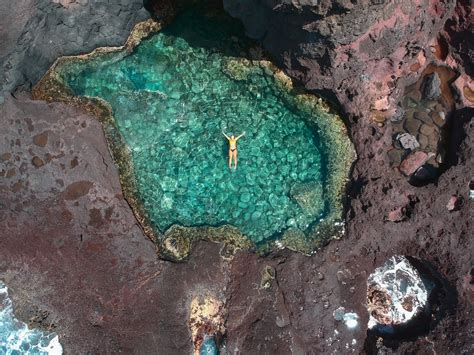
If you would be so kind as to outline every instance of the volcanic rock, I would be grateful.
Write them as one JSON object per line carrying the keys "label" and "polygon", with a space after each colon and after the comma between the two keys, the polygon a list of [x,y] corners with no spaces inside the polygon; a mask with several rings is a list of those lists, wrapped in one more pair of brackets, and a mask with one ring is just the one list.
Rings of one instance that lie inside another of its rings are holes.
{"label": "volcanic rock", "polygon": [[43,160],[37,156],[34,156],[32,160],[32,164],[36,167],[40,167],[44,165],[45,164]]}
{"label": "volcanic rock", "polygon": [[408,149],[413,150],[419,147],[420,145],[417,140],[413,135],[406,133],[398,135],[397,139],[400,144],[404,149]]}
{"label": "volcanic rock", "polygon": [[441,96],[441,82],[438,74],[435,72],[425,77],[425,79],[422,86],[423,97],[424,98],[422,99],[435,101],[436,100]]}
{"label": "volcanic rock", "polygon": [[324,207],[323,204],[323,189],[320,183],[316,182],[307,182],[305,183],[298,183],[291,187],[290,194],[291,198],[295,200],[302,209],[304,213],[314,216],[318,215]]}
{"label": "volcanic rock", "polygon": [[422,151],[415,151],[406,157],[402,162],[399,168],[401,172],[407,176],[411,175],[423,165],[428,161],[431,156],[431,155],[428,154]]}
{"label": "volcanic rock", "polygon": [[10,2],[3,2],[0,6],[0,15],[2,22],[0,29],[0,41],[2,45],[0,51],[0,77],[1,89],[9,91],[19,86],[30,88],[32,84],[36,83],[46,71],[59,56],[83,54],[101,46],[115,46],[123,44],[134,24],[149,18],[148,12],[144,9],[142,0],[135,0],[125,1],[121,0],[101,1],[74,1],[70,0],[44,1],[27,0],[16,2],[12,7]]}
{"label": "volcanic rock", "polygon": [[459,197],[455,195],[453,195],[449,200],[446,206],[447,210],[451,212],[451,211],[455,211],[459,209],[462,203],[462,199]]}
{"label": "volcanic rock", "polygon": [[399,207],[395,209],[391,211],[390,211],[387,217],[387,220],[393,222],[400,222],[406,219],[407,218],[406,211],[407,211],[406,207]]}
{"label": "volcanic rock", "polygon": [[[304,83],[306,88],[323,92],[341,103],[349,114],[360,116],[367,114],[373,104],[382,99],[392,106],[391,95],[396,96],[402,86],[417,79],[413,76],[402,78],[403,73],[409,73],[412,64],[419,64],[421,71],[427,62],[423,50],[443,26],[445,22],[454,10],[455,1],[417,1],[415,6],[412,0],[363,2],[323,0],[317,1],[302,1],[224,0],[224,7],[228,13],[242,21],[249,36],[260,41],[263,45],[294,78]],[[436,78],[429,87],[436,87]]]}

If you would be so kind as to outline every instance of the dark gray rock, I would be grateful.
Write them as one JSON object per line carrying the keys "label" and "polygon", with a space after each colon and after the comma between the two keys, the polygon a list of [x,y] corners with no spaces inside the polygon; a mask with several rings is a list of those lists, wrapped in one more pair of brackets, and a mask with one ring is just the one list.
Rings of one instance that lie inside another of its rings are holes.
{"label": "dark gray rock", "polygon": [[422,91],[423,95],[423,99],[428,100],[437,100],[441,95],[441,87],[440,89],[441,82],[439,77],[437,73],[434,73],[427,76],[426,77],[423,83],[423,87]]}
{"label": "dark gray rock", "polygon": [[144,9],[142,0],[98,0],[92,1],[82,0],[78,1],[66,0],[45,1],[41,0],[21,0],[23,1],[5,2],[0,7],[0,16],[5,23],[0,30],[0,40],[2,44],[0,50],[0,79],[3,91],[11,91],[20,86],[27,89],[36,83],[57,58],[64,55],[75,55],[92,51],[95,47],[120,45],[124,43],[130,31],[134,24],[149,17],[149,13]]}

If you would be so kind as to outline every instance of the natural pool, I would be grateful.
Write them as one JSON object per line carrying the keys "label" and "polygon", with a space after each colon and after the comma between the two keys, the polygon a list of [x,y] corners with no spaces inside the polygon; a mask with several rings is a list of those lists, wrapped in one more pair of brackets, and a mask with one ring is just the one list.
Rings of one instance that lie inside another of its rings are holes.
{"label": "natural pool", "polygon": [[[144,208],[147,222],[161,233],[173,225],[190,226],[234,225],[255,244],[275,240],[288,232],[300,239],[315,238],[320,224],[337,224],[341,211],[340,195],[354,153],[341,121],[313,97],[293,94],[291,81],[268,62],[246,58],[260,55],[242,35],[242,27],[227,18],[191,9],[178,16],[170,26],[140,43],[131,54],[116,52],[63,61],[54,68],[61,82],[77,96],[98,97],[108,102],[113,110],[114,128],[119,130],[130,152],[133,164],[133,182],[139,202]],[[237,135],[247,133],[238,143],[238,169],[228,169],[228,144],[221,131]]]}

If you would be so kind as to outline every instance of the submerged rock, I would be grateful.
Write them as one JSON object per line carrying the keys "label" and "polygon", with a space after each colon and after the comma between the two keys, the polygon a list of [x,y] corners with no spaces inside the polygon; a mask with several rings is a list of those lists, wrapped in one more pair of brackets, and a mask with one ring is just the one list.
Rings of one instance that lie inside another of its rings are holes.
{"label": "submerged rock", "polygon": [[293,185],[290,191],[290,195],[292,199],[296,201],[306,215],[307,214],[313,216],[315,216],[322,212],[324,207],[323,194],[323,189],[322,185],[318,182],[304,182]]}
{"label": "submerged rock", "polygon": [[367,303],[367,307],[370,314],[369,323],[369,329],[378,325],[387,326],[399,325],[405,323],[410,320],[423,310],[427,303],[430,290],[422,279],[419,273],[406,257],[396,255],[387,260],[384,265],[376,269],[368,278]]}

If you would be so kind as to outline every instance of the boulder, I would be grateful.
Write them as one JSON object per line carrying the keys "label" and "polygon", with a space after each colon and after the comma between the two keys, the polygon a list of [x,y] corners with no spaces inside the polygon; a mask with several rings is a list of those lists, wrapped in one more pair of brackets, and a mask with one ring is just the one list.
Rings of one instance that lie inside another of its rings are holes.
{"label": "boulder", "polygon": [[431,74],[426,76],[422,85],[422,87],[423,99],[435,101],[436,100],[441,96],[441,82],[439,77],[437,73],[433,73]]}
{"label": "boulder", "polygon": [[422,151],[416,151],[408,155],[402,162],[399,168],[404,175],[409,176],[416,172],[417,170],[427,162],[432,155]]}
{"label": "boulder", "polygon": [[296,184],[291,187],[290,194],[291,198],[296,201],[301,208],[304,213],[312,216],[316,216],[322,211],[324,207],[323,192],[323,188],[320,183],[315,181],[305,182]]}
{"label": "boulder", "polygon": [[408,149],[413,150],[419,147],[420,147],[420,143],[417,141],[416,137],[408,133],[404,133],[397,136],[397,139],[400,144],[404,149]]}
{"label": "boulder", "polygon": [[416,135],[422,123],[422,122],[416,119],[406,119],[403,126],[404,126],[404,129],[409,133],[413,135]]}

